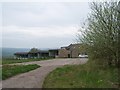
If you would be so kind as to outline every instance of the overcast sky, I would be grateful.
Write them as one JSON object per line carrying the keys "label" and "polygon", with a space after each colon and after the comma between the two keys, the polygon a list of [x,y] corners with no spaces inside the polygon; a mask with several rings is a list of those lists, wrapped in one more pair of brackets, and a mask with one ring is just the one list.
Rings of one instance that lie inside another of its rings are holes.
{"label": "overcast sky", "polygon": [[23,2],[20,3],[14,2],[7,3],[9,2],[5,3],[2,3],[2,7],[0,4],[0,8],[2,11],[2,23],[3,27],[2,36],[2,46],[5,47],[25,48],[30,48],[34,47],[39,48],[57,48],[68,45],[72,43],[76,43],[76,35],[84,22],[89,12],[90,12],[89,5],[87,2],[41,2],[37,3]]}

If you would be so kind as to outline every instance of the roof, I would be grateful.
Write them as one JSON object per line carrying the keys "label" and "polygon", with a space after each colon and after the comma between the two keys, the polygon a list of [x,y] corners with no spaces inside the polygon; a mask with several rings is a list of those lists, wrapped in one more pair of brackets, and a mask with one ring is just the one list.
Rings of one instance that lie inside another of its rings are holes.
{"label": "roof", "polygon": [[60,47],[63,48],[67,48],[69,46],[63,46],[65,47]]}
{"label": "roof", "polygon": [[14,55],[27,55],[29,53],[27,52],[18,52],[14,53]]}
{"label": "roof", "polygon": [[75,44],[71,44],[68,46],[61,47],[61,49],[64,48],[68,50],[72,47],[74,47],[82,44],[77,43]]}
{"label": "roof", "polygon": [[47,50],[41,50],[37,53],[49,53],[49,51]]}
{"label": "roof", "polygon": [[78,43],[75,44],[71,44],[67,47],[73,46],[82,45]]}
{"label": "roof", "polygon": [[[50,51],[56,51],[60,50],[56,48],[54,49],[45,50],[41,50],[34,48],[32,48],[36,50],[31,51],[31,50],[28,52],[17,52],[13,54],[16,55],[24,55],[37,53],[48,53]],[[70,44],[69,46],[61,47],[62,48],[66,48],[68,51],[71,47],[81,45],[80,43],[75,43],[77,44]]]}
{"label": "roof", "polygon": [[38,51],[34,52],[28,52],[29,54],[38,53],[40,52]]}
{"label": "roof", "polygon": [[17,52],[13,54],[15,55],[25,55],[37,53],[48,53],[48,50],[40,50],[36,52]]}
{"label": "roof", "polygon": [[58,51],[60,49],[49,49],[49,51]]}

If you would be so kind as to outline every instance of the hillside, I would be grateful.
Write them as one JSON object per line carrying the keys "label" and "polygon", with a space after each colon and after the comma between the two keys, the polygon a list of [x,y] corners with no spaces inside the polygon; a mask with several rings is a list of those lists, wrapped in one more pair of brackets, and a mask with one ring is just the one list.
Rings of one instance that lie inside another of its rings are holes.
{"label": "hillside", "polygon": [[13,58],[15,52],[27,52],[31,49],[25,48],[0,48],[1,51],[2,49],[2,55],[0,55],[0,57],[5,58]]}

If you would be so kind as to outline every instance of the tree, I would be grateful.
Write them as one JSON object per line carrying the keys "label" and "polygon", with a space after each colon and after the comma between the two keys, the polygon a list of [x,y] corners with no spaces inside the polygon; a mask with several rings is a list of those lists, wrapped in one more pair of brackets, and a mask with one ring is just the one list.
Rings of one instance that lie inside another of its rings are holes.
{"label": "tree", "polygon": [[33,53],[37,53],[39,50],[37,48],[33,48],[28,52]]}
{"label": "tree", "polygon": [[120,0],[118,4],[118,9],[117,9],[119,14],[118,15],[118,27],[119,25],[118,30],[119,28],[118,35],[118,67],[120,70],[120,59],[119,61],[120,57]]}
{"label": "tree", "polygon": [[82,34],[82,38],[79,40],[81,41],[86,44],[87,44],[87,48],[89,56],[90,57],[93,59],[98,60],[98,62],[103,63],[101,64],[106,64],[106,62],[109,66],[113,65],[118,66],[120,61],[119,59],[118,61],[119,49],[118,51],[120,45],[119,42],[120,36],[119,38],[120,26],[120,13],[119,9],[120,7],[118,3],[119,2],[101,2],[97,3],[93,2],[92,4],[91,2],[91,12],[87,19],[88,22],[86,23],[84,27],[85,29]]}

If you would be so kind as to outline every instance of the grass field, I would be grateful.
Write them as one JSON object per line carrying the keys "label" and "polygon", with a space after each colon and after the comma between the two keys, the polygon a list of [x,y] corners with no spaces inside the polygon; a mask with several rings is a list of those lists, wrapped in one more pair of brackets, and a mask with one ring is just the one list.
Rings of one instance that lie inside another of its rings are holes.
{"label": "grass field", "polygon": [[[0,80],[2,80],[2,68],[0,67]],[[2,59],[0,57],[0,66],[2,64]]]}
{"label": "grass field", "polygon": [[0,66],[2,63],[2,59],[0,59]]}
{"label": "grass field", "polygon": [[2,64],[6,64],[19,63],[25,62],[38,61],[45,60],[54,59],[52,58],[42,58],[38,59],[23,59],[19,60],[13,59],[4,59],[2,60]]}
{"label": "grass field", "polygon": [[21,73],[24,73],[35,69],[40,67],[40,66],[36,64],[32,64],[30,65],[3,65],[2,68],[2,80],[4,80],[10,77],[17,75]]}
{"label": "grass field", "polygon": [[2,68],[0,66],[0,80],[2,80]]}
{"label": "grass field", "polygon": [[68,66],[64,66],[60,68],[58,68],[49,74],[46,78],[43,85],[43,88],[116,88],[118,85],[118,69],[111,67],[113,68],[104,68],[98,67],[95,63],[89,62],[83,65],[76,65]]}

